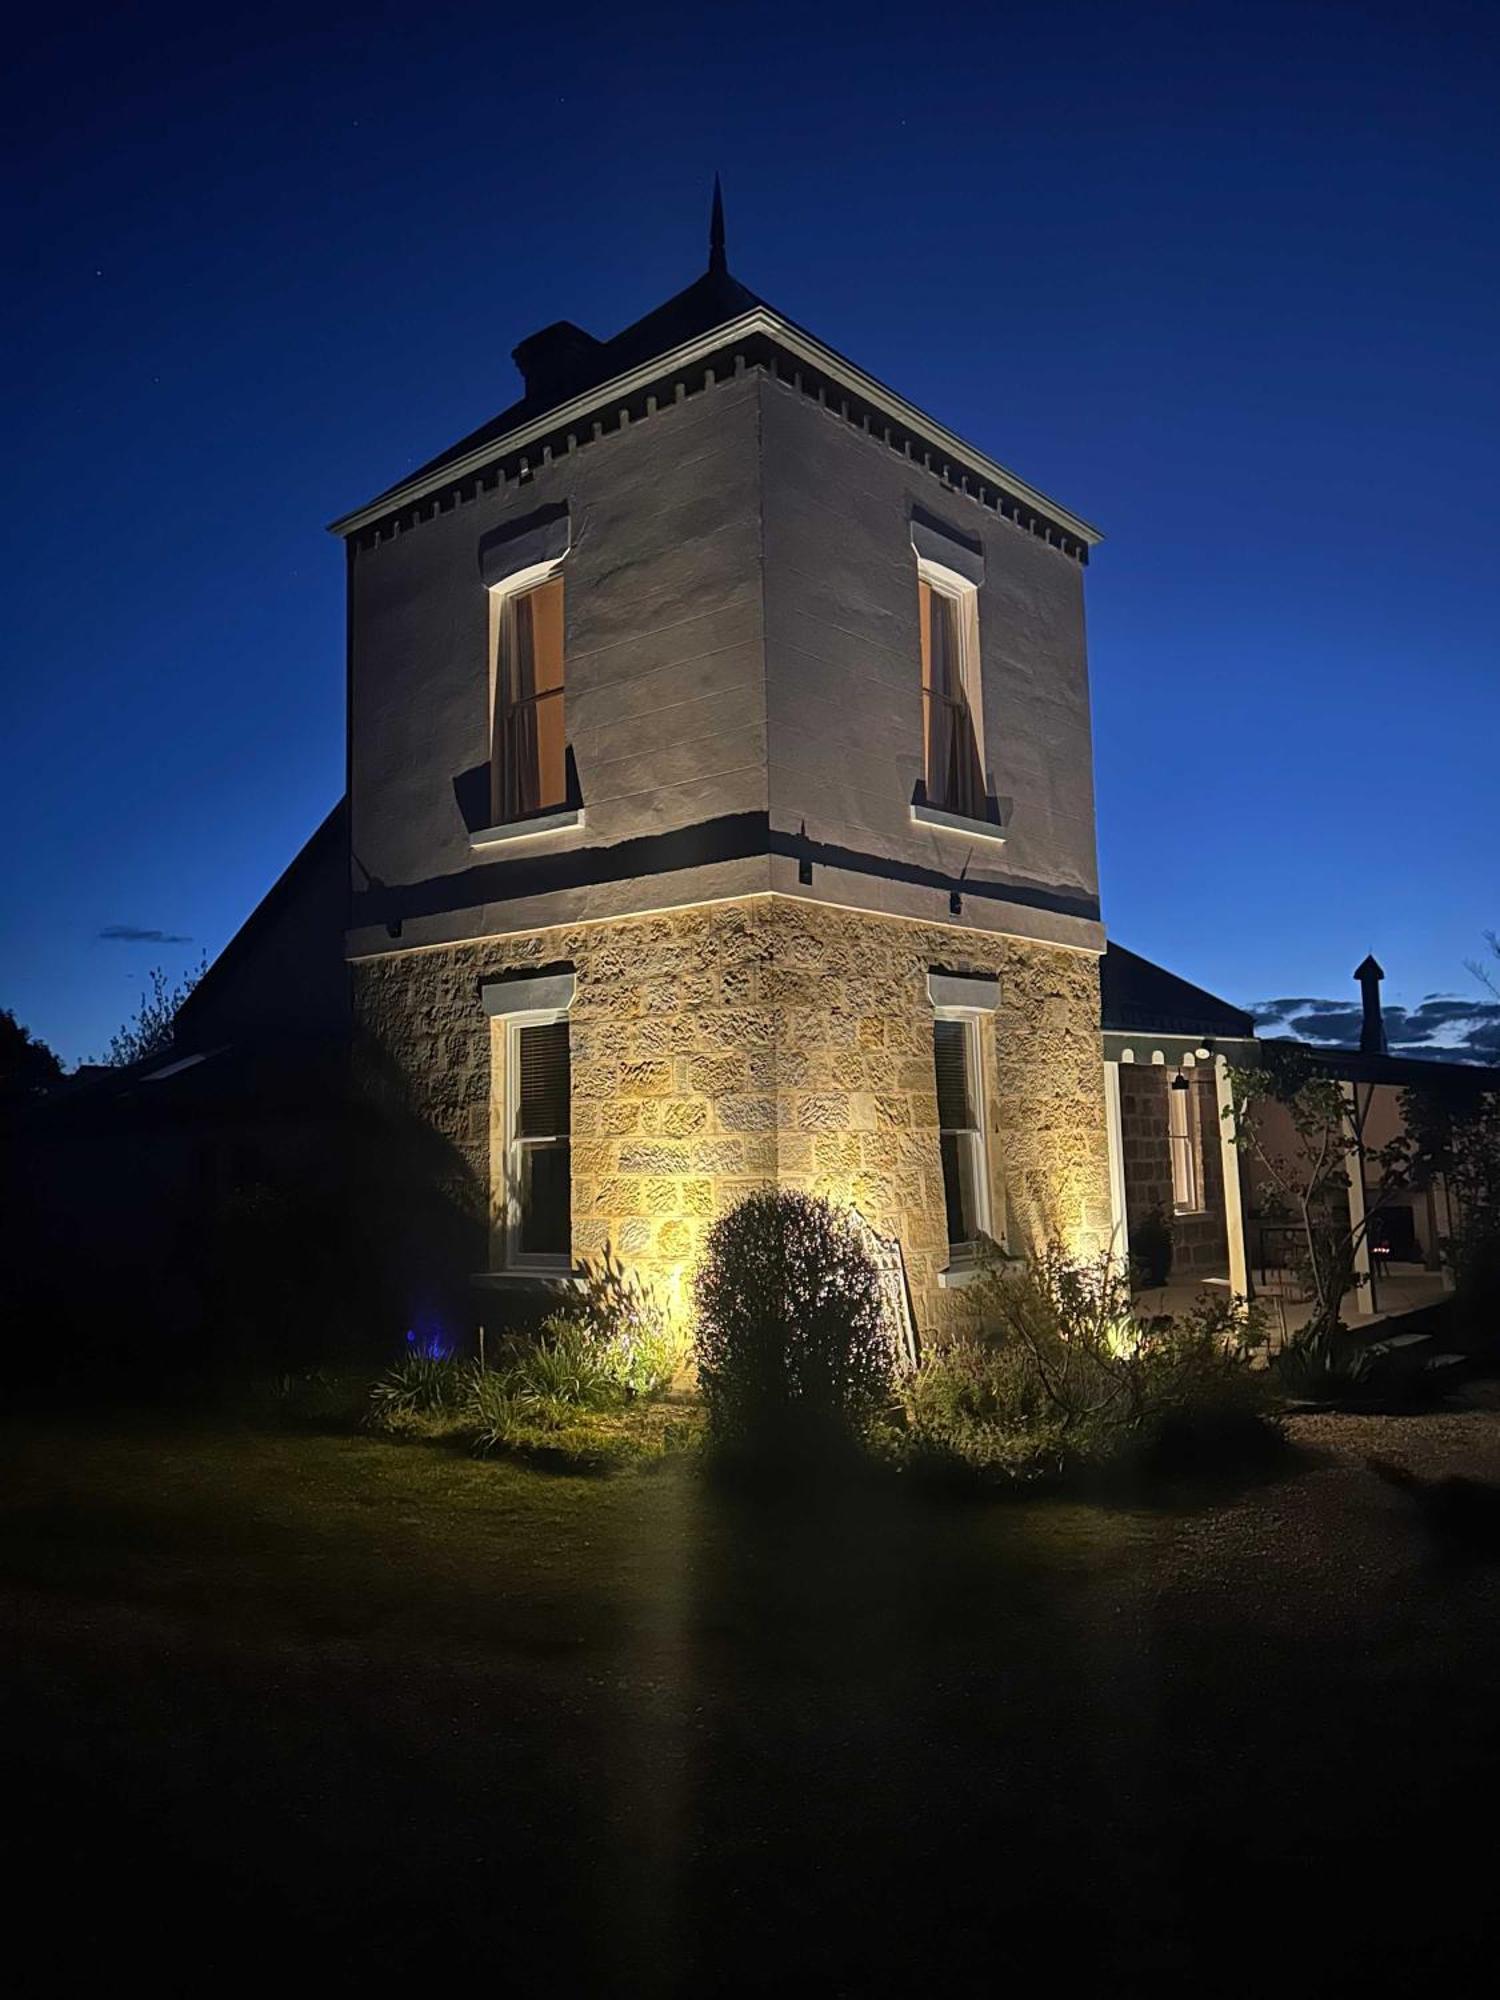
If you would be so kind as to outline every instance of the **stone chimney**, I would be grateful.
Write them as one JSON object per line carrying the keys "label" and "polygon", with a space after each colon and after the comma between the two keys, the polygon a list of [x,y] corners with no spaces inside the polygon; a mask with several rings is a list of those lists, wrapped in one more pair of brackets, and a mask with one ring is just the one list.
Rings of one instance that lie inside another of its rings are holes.
{"label": "stone chimney", "polygon": [[1384,976],[1383,970],[1372,954],[1367,956],[1353,975],[1361,986],[1363,1009],[1360,1047],[1362,1054],[1388,1054],[1381,1005],[1380,986]]}
{"label": "stone chimney", "polygon": [[586,384],[601,345],[593,336],[570,322],[558,321],[523,339],[512,351],[512,357],[522,375],[526,397],[562,401],[578,386]]}

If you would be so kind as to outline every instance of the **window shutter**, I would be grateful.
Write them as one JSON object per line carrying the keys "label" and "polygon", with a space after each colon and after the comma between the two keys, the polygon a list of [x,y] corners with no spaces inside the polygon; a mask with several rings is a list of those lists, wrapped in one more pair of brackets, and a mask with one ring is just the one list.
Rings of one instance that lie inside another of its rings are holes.
{"label": "window shutter", "polygon": [[521,1027],[519,1031],[520,1076],[517,1097],[517,1136],[547,1138],[567,1135],[570,1131],[570,1062],[568,1022],[563,1021]]}

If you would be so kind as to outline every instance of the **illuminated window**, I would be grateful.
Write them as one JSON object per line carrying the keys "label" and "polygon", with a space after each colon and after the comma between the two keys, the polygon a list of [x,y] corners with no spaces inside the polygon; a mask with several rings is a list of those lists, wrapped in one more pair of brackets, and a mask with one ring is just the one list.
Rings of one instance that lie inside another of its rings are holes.
{"label": "illuminated window", "polygon": [[571,1132],[569,1027],[566,1012],[512,1016],[508,1019],[505,1073],[505,1112],[507,1195],[506,1264],[515,1269],[568,1269],[571,1264]]}
{"label": "illuminated window", "polygon": [[496,616],[492,764],[492,808],[496,824],[563,807],[567,800],[564,692],[564,586],[555,564],[540,579],[532,572],[493,593]]}
{"label": "illuminated window", "polygon": [[1191,1085],[1180,1087],[1174,1083],[1168,1085],[1169,1125],[1174,1210],[1179,1213],[1196,1212],[1200,1207],[1195,1095]]}
{"label": "illuminated window", "polygon": [[977,589],[957,575],[919,557],[918,564],[926,802],[931,807],[976,821],[988,818],[988,802],[982,764]]}
{"label": "illuminated window", "polygon": [[950,1252],[973,1255],[981,1237],[991,1236],[984,1116],[984,1096],[979,1019],[973,1013],[939,1012],[933,1021],[940,1150]]}

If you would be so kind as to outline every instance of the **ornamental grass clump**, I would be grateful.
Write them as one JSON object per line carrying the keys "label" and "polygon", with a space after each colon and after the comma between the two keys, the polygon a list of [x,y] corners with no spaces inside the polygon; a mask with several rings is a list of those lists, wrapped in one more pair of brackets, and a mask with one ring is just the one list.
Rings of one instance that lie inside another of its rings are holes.
{"label": "ornamental grass clump", "polygon": [[508,1334],[491,1348],[487,1360],[460,1362],[436,1342],[408,1336],[408,1353],[371,1391],[368,1421],[372,1427],[397,1436],[466,1439],[477,1452],[504,1450],[588,1469],[660,1457],[692,1438],[693,1420],[655,1407],[684,1365],[686,1340],[650,1287],[629,1274],[607,1250],[603,1259],[584,1269],[576,1283],[572,1302],[532,1331]]}
{"label": "ornamental grass clump", "polygon": [[370,1427],[392,1433],[439,1430],[450,1426],[466,1399],[469,1370],[440,1343],[408,1332],[406,1349],[399,1361],[371,1387],[368,1420]]}
{"label": "ornamental grass clump", "polygon": [[607,1243],[602,1257],[585,1264],[577,1286],[577,1298],[571,1312],[591,1330],[613,1375],[632,1396],[655,1396],[670,1388],[685,1366],[689,1345],[684,1332],[650,1284],[625,1268]]}
{"label": "ornamental grass clump", "polygon": [[752,1194],[718,1221],[710,1232],[695,1283],[697,1373],[714,1445],[736,1457],[825,1460],[858,1447],[892,1399],[893,1353],[879,1277],[855,1216],[819,1198],[786,1189]]}

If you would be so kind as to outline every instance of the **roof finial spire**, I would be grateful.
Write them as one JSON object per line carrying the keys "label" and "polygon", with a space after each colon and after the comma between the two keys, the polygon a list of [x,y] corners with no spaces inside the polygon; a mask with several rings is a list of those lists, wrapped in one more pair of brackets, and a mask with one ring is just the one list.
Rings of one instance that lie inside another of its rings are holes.
{"label": "roof finial spire", "polygon": [[709,248],[709,273],[724,274],[727,270],[723,201],[720,176],[715,172],[711,213]]}

